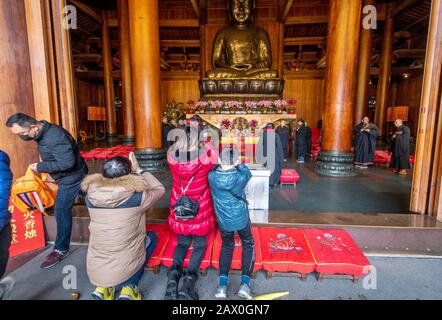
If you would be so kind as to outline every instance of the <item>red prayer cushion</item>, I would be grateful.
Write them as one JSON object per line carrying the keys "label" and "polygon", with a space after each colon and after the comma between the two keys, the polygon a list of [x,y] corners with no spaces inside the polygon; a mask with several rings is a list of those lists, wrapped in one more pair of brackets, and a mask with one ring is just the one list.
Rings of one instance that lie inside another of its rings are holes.
{"label": "red prayer cushion", "polygon": [[[262,269],[262,259],[260,243],[260,236],[258,227],[252,227],[252,231],[255,244],[255,262],[253,271],[255,272]],[[242,251],[241,240],[236,232],[234,237],[235,243],[235,247],[233,253],[231,268],[233,270],[241,270],[242,262],[241,264]],[[211,262],[212,267],[217,268],[218,270],[219,266],[220,255],[221,253],[222,241],[219,229],[217,229],[215,239],[214,239],[212,255]]]}
{"label": "red prayer cushion", "polygon": [[[175,233],[171,232],[168,242],[161,258],[161,263],[165,266],[170,267],[173,263],[173,258],[175,249],[177,245],[178,239],[177,235]],[[200,267],[202,269],[206,269],[210,266],[213,243],[215,234],[215,229],[209,232],[207,240],[207,246]],[[183,265],[184,269],[188,267],[190,257],[193,250],[193,246],[191,245],[188,251],[185,259]]]}
{"label": "red prayer cushion", "polygon": [[260,227],[259,230],[261,246],[263,270],[278,272],[287,272],[310,273],[314,271],[315,267],[315,261],[312,255],[302,229],[286,228],[276,228]]}
{"label": "red prayer cushion", "polygon": [[156,266],[161,264],[161,258],[169,240],[171,232],[167,224],[146,224],[146,231],[151,231],[155,232],[158,238],[158,242],[152,256],[147,263],[147,267],[151,267]]}
{"label": "red prayer cushion", "polygon": [[316,271],[323,274],[343,274],[359,276],[365,275],[369,273],[371,269],[370,263],[349,234],[344,230],[333,230],[305,229],[304,233],[312,251],[316,264]]}
{"label": "red prayer cushion", "polygon": [[300,180],[300,176],[299,175],[296,171],[295,169],[282,169],[282,171],[280,179],[281,183],[294,183],[299,181]]}

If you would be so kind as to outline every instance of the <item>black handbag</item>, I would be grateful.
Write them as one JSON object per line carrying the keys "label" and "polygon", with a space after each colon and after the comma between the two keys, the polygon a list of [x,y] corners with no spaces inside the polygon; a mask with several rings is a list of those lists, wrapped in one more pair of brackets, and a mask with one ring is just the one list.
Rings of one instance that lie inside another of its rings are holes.
{"label": "black handbag", "polygon": [[193,200],[186,196],[185,197],[185,193],[188,189],[194,178],[194,175],[189,181],[185,189],[182,188],[182,181],[180,176],[180,186],[182,193],[181,197],[177,201],[173,206],[173,210],[177,219],[185,220],[189,220],[194,218],[198,214],[199,205],[198,201]]}

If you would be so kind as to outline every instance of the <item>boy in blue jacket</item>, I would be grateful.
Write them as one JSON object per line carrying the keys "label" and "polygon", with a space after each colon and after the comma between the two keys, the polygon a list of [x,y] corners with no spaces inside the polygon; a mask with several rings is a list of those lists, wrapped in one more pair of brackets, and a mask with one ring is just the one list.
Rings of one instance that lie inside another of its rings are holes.
{"label": "boy in blue jacket", "polygon": [[[0,150],[0,280],[1,280],[6,270],[9,257],[9,249],[12,238],[12,232],[10,223],[11,219],[11,215],[8,209],[9,205],[9,201],[12,183],[12,173],[10,169],[10,160],[8,155],[4,152]],[[10,292],[14,283],[11,278],[4,278],[0,283],[0,300],[6,299]]]}
{"label": "boy in blue jacket", "polygon": [[219,164],[209,174],[208,178],[215,210],[222,240],[222,246],[220,258],[220,268],[219,285],[216,290],[215,298],[227,298],[227,291],[228,277],[231,265],[234,247],[234,236],[236,231],[241,239],[242,247],[242,274],[241,278],[242,282],[238,294],[242,298],[247,299],[251,298],[250,281],[250,277],[253,271],[255,259],[255,246],[253,238],[249,216],[247,200],[245,198],[245,188],[252,175],[247,166],[239,163],[237,151],[230,147],[224,147],[220,155]]}

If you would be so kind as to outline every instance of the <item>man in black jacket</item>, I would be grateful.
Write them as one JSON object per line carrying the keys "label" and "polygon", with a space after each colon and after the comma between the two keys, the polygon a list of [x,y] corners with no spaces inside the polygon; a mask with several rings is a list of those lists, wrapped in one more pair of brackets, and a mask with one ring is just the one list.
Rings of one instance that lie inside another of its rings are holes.
{"label": "man in black jacket", "polygon": [[50,268],[68,256],[69,252],[72,224],[72,209],[75,199],[80,192],[80,184],[88,171],[87,165],[81,157],[78,145],[73,137],[63,128],[45,121],[38,121],[27,115],[18,113],[11,116],[5,125],[15,134],[25,141],[36,141],[38,144],[38,149],[40,154],[41,162],[29,165],[34,171],[44,173],[49,173],[53,179],[57,182],[59,188],[57,194],[55,206],[55,214],[57,225],[57,235],[54,250],[41,265],[42,269]]}

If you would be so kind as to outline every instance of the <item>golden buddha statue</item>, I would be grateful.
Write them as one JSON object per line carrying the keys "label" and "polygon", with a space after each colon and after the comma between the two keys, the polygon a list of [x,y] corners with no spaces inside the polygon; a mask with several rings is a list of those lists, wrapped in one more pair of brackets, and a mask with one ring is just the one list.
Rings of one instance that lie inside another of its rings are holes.
{"label": "golden buddha statue", "polygon": [[228,0],[227,5],[230,21],[230,25],[218,31],[213,49],[212,58],[212,65],[214,69],[207,72],[207,77],[214,79],[234,79],[238,78],[253,79],[265,79],[278,78],[278,72],[270,69],[272,64],[271,49],[269,37],[265,29],[252,26],[253,14],[255,5],[254,0]]}

